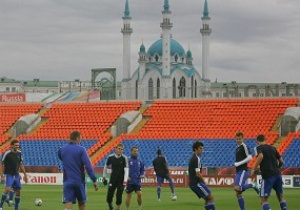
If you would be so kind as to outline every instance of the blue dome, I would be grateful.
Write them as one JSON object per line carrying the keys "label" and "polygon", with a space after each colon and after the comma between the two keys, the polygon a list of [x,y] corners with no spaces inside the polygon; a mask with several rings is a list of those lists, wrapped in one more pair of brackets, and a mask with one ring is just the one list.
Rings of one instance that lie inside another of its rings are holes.
{"label": "blue dome", "polygon": [[[162,39],[160,39],[158,40],[152,44],[148,50],[147,54],[151,56],[155,55],[153,54],[157,54],[161,56],[162,56]],[[173,39],[172,38],[170,42],[171,46],[171,56],[174,56],[176,53],[180,55],[179,56],[183,57],[185,54],[184,48],[175,40]]]}

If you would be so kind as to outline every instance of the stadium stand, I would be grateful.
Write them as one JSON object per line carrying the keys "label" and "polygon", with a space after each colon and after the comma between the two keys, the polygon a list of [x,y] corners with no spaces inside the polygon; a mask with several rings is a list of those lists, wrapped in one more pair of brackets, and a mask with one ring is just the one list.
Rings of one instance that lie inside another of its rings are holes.
{"label": "stadium stand", "polygon": [[3,143],[7,140],[8,140],[10,136],[4,135],[2,134],[6,134],[16,121],[21,117],[27,114],[36,113],[38,113],[41,108],[43,107],[43,103],[18,103],[16,104],[1,104],[0,107],[0,117],[1,115],[0,125],[1,141],[1,143]]}
{"label": "stadium stand", "polygon": [[[246,141],[252,152],[256,144],[255,139],[258,133],[266,134],[268,144],[278,144],[278,149],[285,159],[288,166],[299,166],[299,159],[292,158],[287,154],[296,154],[295,148],[299,147],[300,133],[290,133],[279,142],[278,123],[286,108],[297,106],[298,98],[264,98],[262,99],[232,99],[210,100],[155,101],[146,108],[141,106],[141,102],[82,102],[52,103],[50,107],[42,108],[44,104],[18,104],[0,105],[1,121],[1,139],[2,144],[12,136],[7,132],[18,118],[29,113],[39,113],[43,120],[35,130],[28,134],[23,134],[18,137],[23,148],[26,164],[31,165],[53,166],[59,163],[56,157],[56,150],[63,145],[68,138],[71,131],[78,130],[82,133],[83,144],[91,158],[93,165],[102,166],[108,154],[112,153],[115,146],[122,141],[125,145],[125,154],[130,154],[130,148],[135,145],[140,147],[140,154],[147,166],[152,166],[151,160],[156,156],[155,152],[158,148],[162,149],[164,154],[168,157],[169,165],[174,167],[181,166],[186,166],[191,152],[191,145],[196,140],[204,141],[205,147],[203,157],[203,162],[206,167],[228,167],[232,166],[236,144],[234,136],[237,131],[242,131],[245,135]],[[129,134],[123,134],[113,139],[108,129],[116,122],[120,115],[128,111],[143,109],[143,122],[136,126],[138,130]],[[4,152],[10,145],[5,144],[0,147],[0,153]],[[30,151],[38,151],[35,157]],[[46,154],[46,158],[42,158]]]}
{"label": "stadium stand", "polygon": [[41,116],[45,121],[36,131],[30,134],[21,136],[20,139],[68,139],[70,133],[74,130],[80,131],[82,135],[82,139],[106,139],[104,135],[107,130],[112,126],[117,118],[123,113],[127,111],[133,110],[137,110],[140,106],[140,102],[117,102],[95,103],[80,103],[55,103]]}

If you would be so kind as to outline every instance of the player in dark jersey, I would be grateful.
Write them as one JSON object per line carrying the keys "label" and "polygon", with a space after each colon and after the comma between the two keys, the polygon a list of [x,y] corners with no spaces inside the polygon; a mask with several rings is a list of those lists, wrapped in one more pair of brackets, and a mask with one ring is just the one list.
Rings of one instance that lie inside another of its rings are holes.
{"label": "player in dark jersey", "polygon": [[260,193],[262,209],[265,210],[270,210],[270,206],[268,202],[268,198],[270,195],[272,189],[275,189],[277,197],[280,204],[281,210],[287,210],[287,204],[283,196],[283,183],[281,174],[280,169],[284,162],[282,158],[278,152],[275,147],[266,144],[265,141],[266,140],[264,135],[261,134],[257,136],[257,141],[258,145],[256,149],[257,158],[252,170],[251,171],[252,176],[259,165],[260,166],[261,176],[262,176],[261,189]]}
{"label": "player in dark jersey", "polygon": [[109,155],[104,166],[103,173],[103,183],[107,183],[106,178],[107,168],[111,169],[110,179],[108,185],[108,189],[106,199],[107,202],[109,207],[109,210],[113,210],[113,204],[112,203],[114,194],[117,189],[116,196],[116,207],[114,210],[119,210],[122,203],[122,195],[128,179],[128,161],[127,156],[123,155],[124,145],[122,144],[118,144],[115,149],[115,153],[110,155]]}
{"label": "player in dark jersey", "polygon": [[204,146],[202,142],[196,141],[193,145],[192,147],[194,155],[190,158],[188,169],[189,175],[189,186],[192,191],[199,197],[197,198],[203,198],[205,201],[205,209],[208,210],[215,210],[214,198],[210,190],[206,185],[203,178],[201,173],[202,169],[202,165],[200,157],[201,153],[202,154]]}
{"label": "player in dark jersey", "polygon": [[166,158],[162,155],[162,151],[159,149],[157,150],[157,154],[158,156],[152,162],[153,164],[157,179],[157,191],[158,201],[161,201],[161,186],[165,179],[169,182],[169,185],[172,193],[171,198],[173,201],[177,200],[177,197],[175,193],[173,180],[171,179],[169,175],[169,171]]}
{"label": "player in dark jersey", "polygon": [[19,168],[24,174],[24,181],[27,182],[27,176],[23,162],[23,160],[21,152],[19,151],[20,145],[18,140],[13,140],[11,143],[11,148],[3,154],[0,169],[1,181],[5,181],[5,187],[4,192],[1,199],[0,206],[0,210],[4,209],[3,208],[3,204],[5,201],[9,192],[9,191],[13,189],[15,193],[15,210],[19,209],[20,198],[21,184],[19,172]]}
{"label": "player in dark jersey", "polygon": [[126,198],[126,209],[128,210],[130,205],[130,202],[132,195],[133,192],[136,192],[137,196],[138,208],[140,210],[142,210],[142,195],[141,182],[141,178],[144,178],[145,174],[145,168],[143,163],[138,156],[138,151],[139,151],[138,147],[134,146],[131,149],[131,155],[129,159],[128,158],[129,168],[129,176],[126,188],[127,197]]}
{"label": "player in dark jersey", "polygon": [[252,155],[250,154],[248,146],[244,143],[244,136],[242,132],[237,132],[235,138],[236,136],[237,145],[238,145],[235,151],[235,157],[236,157],[234,165],[236,168],[235,186],[234,189],[236,192],[236,198],[237,196],[239,206],[241,210],[245,210],[245,204],[243,196],[242,197],[242,192],[250,188],[252,188],[258,193],[259,193],[259,189],[257,184],[256,182],[252,183],[247,183],[246,185],[246,182],[250,174],[250,172],[248,169],[247,163],[252,159]]}

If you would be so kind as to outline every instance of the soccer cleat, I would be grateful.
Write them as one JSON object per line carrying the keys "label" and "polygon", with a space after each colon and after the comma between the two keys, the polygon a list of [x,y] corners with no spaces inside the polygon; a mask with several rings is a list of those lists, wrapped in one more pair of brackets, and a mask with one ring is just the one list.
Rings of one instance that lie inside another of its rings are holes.
{"label": "soccer cleat", "polygon": [[[158,202],[161,202],[161,200],[162,199],[158,198]],[[1,209],[0,208],[0,210],[1,210]]]}
{"label": "soccer cleat", "polygon": [[256,192],[258,195],[260,192],[260,190],[258,185],[257,182],[254,182],[253,184],[253,188]]}
{"label": "soccer cleat", "polygon": [[9,207],[13,207],[15,205],[13,201],[11,200],[9,200],[8,205]]}

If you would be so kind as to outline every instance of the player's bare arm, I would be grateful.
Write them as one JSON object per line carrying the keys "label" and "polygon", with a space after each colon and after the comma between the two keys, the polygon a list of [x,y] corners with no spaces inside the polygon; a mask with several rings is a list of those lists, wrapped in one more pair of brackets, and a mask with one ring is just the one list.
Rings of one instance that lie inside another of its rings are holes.
{"label": "player's bare arm", "polygon": [[4,165],[1,161],[0,168],[1,183],[2,182],[6,181],[5,180],[4,173],[3,174],[4,169]]}
{"label": "player's bare arm", "polygon": [[251,171],[251,176],[254,175],[255,169],[256,171],[258,167],[263,159],[263,154],[261,153],[259,153],[256,160],[254,165]]}
{"label": "player's bare arm", "polygon": [[20,170],[23,172],[24,176],[24,180],[26,184],[28,181],[28,179],[24,164],[23,163],[22,161],[20,164]]}

